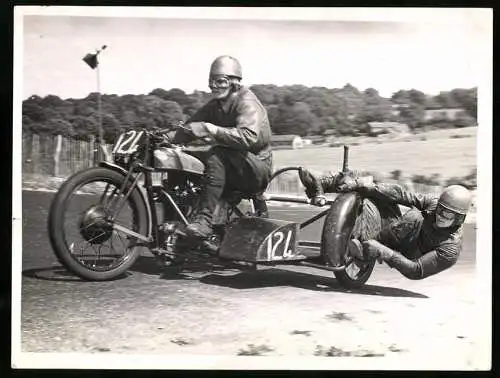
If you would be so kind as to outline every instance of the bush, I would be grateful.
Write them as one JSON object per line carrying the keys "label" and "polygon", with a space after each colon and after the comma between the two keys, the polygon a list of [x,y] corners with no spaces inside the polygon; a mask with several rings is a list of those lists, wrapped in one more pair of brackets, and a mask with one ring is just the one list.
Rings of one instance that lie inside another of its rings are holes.
{"label": "bush", "polygon": [[470,190],[473,190],[477,188],[477,173],[476,169],[472,169],[470,173],[467,175],[463,177],[453,177],[449,179],[446,181],[446,185],[457,185],[455,184],[461,185],[465,187]]}
{"label": "bush", "polygon": [[398,169],[399,170],[395,170],[390,173],[390,178],[397,181],[401,178],[402,175],[402,171]]}
{"label": "bush", "polygon": [[427,185],[432,186],[437,186],[441,185],[441,182],[440,175],[435,173],[430,176],[420,175],[413,175],[411,179],[414,183],[418,183]]}
{"label": "bush", "polygon": [[468,134],[462,134],[464,135],[458,134],[454,134],[449,137],[451,139],[453,139],[468,138],[472,136]]}

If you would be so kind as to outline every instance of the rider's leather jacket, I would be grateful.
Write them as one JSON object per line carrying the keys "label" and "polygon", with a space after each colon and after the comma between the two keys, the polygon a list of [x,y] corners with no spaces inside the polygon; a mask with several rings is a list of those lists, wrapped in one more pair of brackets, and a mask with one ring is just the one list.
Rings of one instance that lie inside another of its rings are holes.
{"label": "rider's leather jacket", "polygon": [[[238,91],[233,92],[229,97],[223,101],[215,99],[211,100],[201,108],[191,117],[187,123],[192,122],[208,122],[220,127],[214,138],[219,145],[238,150],[248,151],[254,154],[262,160],[272,164],[271,141],[271,129],[266,110],[257,97],[252,91],[245,87],[241,87]],[[181,137],[185,143],[187,135],[176,135],[176,141]],[[182,130],[178,131],[183,134]]]}

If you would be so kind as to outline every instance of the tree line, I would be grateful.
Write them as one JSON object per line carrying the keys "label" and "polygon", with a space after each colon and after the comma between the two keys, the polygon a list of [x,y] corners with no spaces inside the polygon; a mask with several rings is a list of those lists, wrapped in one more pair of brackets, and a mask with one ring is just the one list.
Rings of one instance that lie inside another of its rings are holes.
{"label": "tree line", "polygon": [[[432,96],[414,89],[398,91],[389,98],[382,97],[376,89],[371,88],[361,91],[348,83],[342,88],[308,87],[301,85],[278,86],[267,84],[250,86],[266,108],[274,134],[294,134],[302,136],[321,135],[366,135],[369,131],[368,122],[399,122],[407,124],[413,131],[441,128],[462,127],[477,125],[477,88],[465,89],[458,88]],[[187,119],[199,108],[210,99],[210,94],[202,91],[195,91],[189,94],[178,88],[168,90],[157,88],[147,94],[133,95],[114,95],[105,94],[101,96],[101,112],[98,112],[98,93],[90,93],[87,97],[79,99],[62,99],[54,95],[41,96],[33,95],[22,102],[22,122],[23,132],[29,134],[59,134],[77,139],[88,140],[91,135],[97,135],[99,122],[102,122],[105,142],[112,142],[119,133],[130,128],[167,128],[174,122]],[[425,115],[426,109],[444,109],[446,108],[460,108],[464,110],[453,120],[439,114],[434,119],[426,120]]]}

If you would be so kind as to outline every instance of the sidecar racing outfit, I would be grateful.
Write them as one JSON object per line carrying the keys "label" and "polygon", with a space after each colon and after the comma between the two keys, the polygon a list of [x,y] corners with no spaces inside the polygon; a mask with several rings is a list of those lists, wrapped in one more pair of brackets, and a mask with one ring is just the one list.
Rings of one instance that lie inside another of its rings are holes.
{"label": "sidecar racing outfit", "polygon": [[[470,194],[467,189],[457,186],[447,188],[441,195],[413,193],[396,184],[378,183],[361,178],[355,180],[355,184],[352,189],[360,193],[378,209],[382,218],[380,229],[375,235],[369,232],[358,236],[359,242],[355,239],[354,247],[350,248],[352,253],[366,257],[366,242],[370,251],[369,256],[378,258],[380,262],[384,261],[391,267],[396,269],[406,277],[413,280],[423,279],[436,274],[453,266],[457,261],[462,249],[463,222],[471,202]],[[306,189],[306,193],[310,198],[322,192],[336,192],[339,184],[343,178],[343,174],[332,174],[317,178],[307,171],[301,173],[301,179]],[[436,227],[436,217],[442,211],[448,211],[457,214],[453,222],[447,227]],[[369,227],[374,228],[370,223],[374,218],[367,216],[365,224],[359,225],[363,229]],[[404,213],[400,210],[399,205],[411,208]],[[363,212],[370,209],[366,207]],[[375,219],[375,224],[380,220]]]}

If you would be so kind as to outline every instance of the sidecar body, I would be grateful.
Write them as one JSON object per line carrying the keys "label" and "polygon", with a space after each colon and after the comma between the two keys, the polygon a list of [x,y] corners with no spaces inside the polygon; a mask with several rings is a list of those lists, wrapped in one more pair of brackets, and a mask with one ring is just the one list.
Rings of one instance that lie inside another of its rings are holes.
{"label": "sidecar body", "polygon": [[[329,270],[344,269],[348,238],[355,221],[361,201],[360,196],[355,193],[347,193],[339,195],[326,203],[324,210],[304,222],[299,223],[282,220],[256,217],[242,217],[228,225],[219,252],[220,258],[258,263],[288,263],[314,261]],[[326,217],[321,241],[315,241],[299,240],[300,230],[324,217]],[[289,201],[308,203],[308,198],[299,199],[283,196],[271,196],[270,199],[284,202]]]}
{"label": "sidecar body", "polygon": [[227,259],[258,263],[278,261],[284,261],[303,260],[307,257],[300,254],[298,250],[298,236],[300,229],[300,224],[281,220],[255,217],[242,217],[235,222],[229,225],[226,230],[226,235],[222,241],[219,253],[219,257]]}

